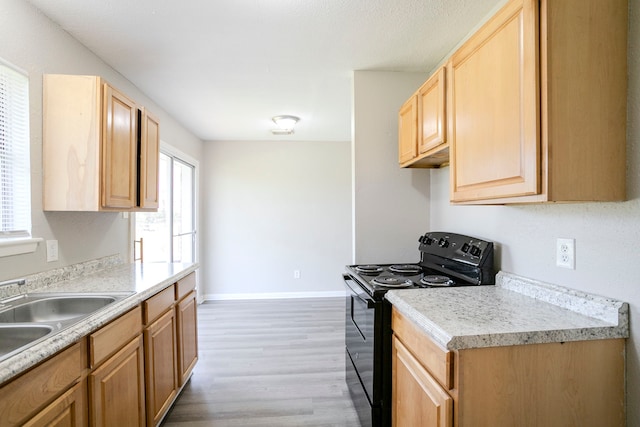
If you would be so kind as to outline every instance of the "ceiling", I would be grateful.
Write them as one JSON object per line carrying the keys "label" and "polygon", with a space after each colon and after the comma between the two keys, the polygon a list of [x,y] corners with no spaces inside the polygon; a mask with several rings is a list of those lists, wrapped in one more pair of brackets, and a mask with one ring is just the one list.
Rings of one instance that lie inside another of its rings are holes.
{"label": "ceiling", "polygon": [[[264,140],[349,141],[351,136],[352,72],[358,70],[429,72],[502,0],[135,0],[27,0],[124,76],[198,137],[204,140]],[[293,136],[273,136],[270,130],[276,127],[270,118],[284,113],[301,117]]]}

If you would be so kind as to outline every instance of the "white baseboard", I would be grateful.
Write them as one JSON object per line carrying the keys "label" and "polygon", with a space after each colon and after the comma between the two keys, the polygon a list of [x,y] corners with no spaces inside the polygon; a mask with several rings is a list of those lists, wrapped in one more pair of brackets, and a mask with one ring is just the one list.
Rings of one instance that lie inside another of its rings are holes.
{"label": "white baseboard", "polygon": [[204,294],[204,301],[225,300],[236,300],[269,299],[283,299],[306,298],[317,298],[340,297],[346,296],[346,291],[328,291],[324,292],[292,292],[270,293],[252,293],[230,294]]}

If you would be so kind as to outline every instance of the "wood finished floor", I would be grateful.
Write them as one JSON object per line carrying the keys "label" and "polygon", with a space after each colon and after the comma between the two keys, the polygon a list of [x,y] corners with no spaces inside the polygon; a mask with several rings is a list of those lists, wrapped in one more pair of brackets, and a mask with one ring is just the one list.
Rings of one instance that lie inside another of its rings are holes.
{"label": "wood finished floor", "polygon": [[344,298],[314,298],[310,299],[231,301],[206,302],[198,307],[199,360],[192,377],[175,403],[162,425],[168,427],[207,426],[220,427],[235,426],[260,427],[312,426],[361,427],[350,399],[344,378]]}

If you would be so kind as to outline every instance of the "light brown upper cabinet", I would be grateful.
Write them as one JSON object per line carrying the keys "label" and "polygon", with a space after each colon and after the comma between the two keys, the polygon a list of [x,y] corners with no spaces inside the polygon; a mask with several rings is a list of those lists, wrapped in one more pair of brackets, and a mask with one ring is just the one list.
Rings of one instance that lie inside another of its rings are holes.
{"label": "light brown upper cabinet", "polygon": [[50,211],[115,211],[156,210],[158,205],[159,124],[157,119],[134,101],[97,76],[45,75],[43,91],[43,209]]}
{"label": "light brown upper cabinet", "polygon": [[401,108],[399,112],[399,162],[401,167],[441,167],[449,162],[449,148],[446,137],[446,70],[443,66],[431,76],[419,89]]}
{"label": "light brown upper cabinet", "polygon": [[451,198],[453,202],[486,204],[588,201],[617,201],[625,199],[626,107],[627,69],[627,0],[512,0],[453,54],[448,63],[448,75],[451,86],[448,122],[451,147]]}

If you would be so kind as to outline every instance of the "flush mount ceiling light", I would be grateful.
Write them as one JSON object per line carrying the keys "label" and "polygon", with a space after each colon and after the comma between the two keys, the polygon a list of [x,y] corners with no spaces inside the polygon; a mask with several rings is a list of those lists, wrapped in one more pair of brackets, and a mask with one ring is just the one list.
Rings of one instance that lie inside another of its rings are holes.
{"label": "flush mount ceiling light", "polygon": [[288,115],[280,115],[272,118],[273,122],[279,127],[276,129],[272,129],[272,134],[277,135],[289,135],[294,133],[294,126],[300,119],[299,117]]}

